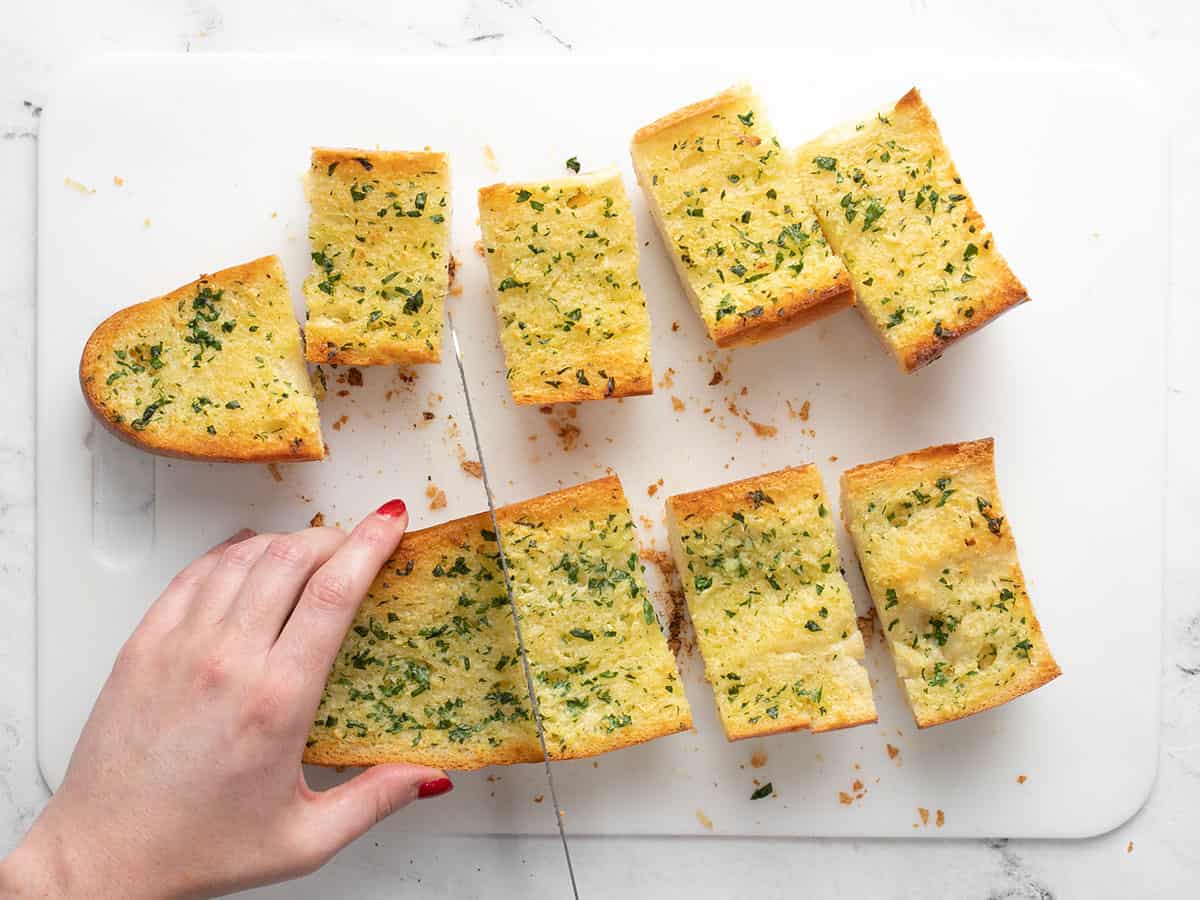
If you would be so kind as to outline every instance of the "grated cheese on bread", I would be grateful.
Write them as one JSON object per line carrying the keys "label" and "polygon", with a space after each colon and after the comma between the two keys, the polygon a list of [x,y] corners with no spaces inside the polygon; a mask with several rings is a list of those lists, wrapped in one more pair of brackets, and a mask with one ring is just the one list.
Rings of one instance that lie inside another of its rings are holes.
{"label": "grated cheese on bread", "polygon": [[806,728],[818,732],[874,722],[877,718],[868,675],[862,663],[865,651],[850,591],[842,575],[832,517],[817,468],[809,464],[667,499],[667,508],[672,550],[726,736],[732,741]]}
{"label": "grated cheese on bread", "polygon": [[309,311],[306,329],[307,359],[312,362],[354,365],[394,365],[439,362],[444,308],[450,280],[450,178],[447,156],[432,152],[395,152],[314,148],[306,186],[311,209],[309,236],[314,270],[303,283]]}
{"label": "grated cheese on bread", "polygon": [[965,443],[939,446],[850,469],[842,475],[842,511],[895,662],[898,676],[919,727],[923,728],[948,722],[995,707],[1045,684],[1060,674],[1032,608],[1009,522],[1002,507],[995,479],[992,438]]}
{"label": "grated cheese on bread", "polygon": [[836,129],[798,149],[797,161],[810,201],[834,250],[842,257],[853,278],[859,309],[904,371],[912,372],[939,357],[948,345],[982,328],[1002,313],[1028,300],[1026,292],[1000,255],[951,158],[930,110],[914,87],[891,108],[857,124]]}
{"label": "grated cheese on bread", "polygon": [[[329,676],[304,755],[306,762],[325,765],[366,765],[403,760],[459,770],[542,759],[489,514],[481,514],[408,534],[368,591]],[[554,760],[591,756],[691,728],[690,709],[648,595],[637,553],[636,531],[619,480],[612,476],[496,510],[550,755]]]}
{"label": "grated cheese on bread", "polygon": [[299,330],[280,261],[272,255],[203,277],[163,296],[118,311],[94,330],[83,351],[80,366],[81,388],[90,409],[113,434],[138,448],[166,456],[232,462],[264,462],[321,460],[325,453],[314,392],[303,358]]}
{"label": "grated cheese on bread", "polygon": [[635,133],[631,149],[635,170],[665,244],[670,252],[680,278],[711,339],[721,348],[749,344],[776,337],[851,305],[855,300],[846,268],[832,252],[805,197],[792,158],[782,150],[757,96],[744,84],[670,114]]}
{"label": "grated cheese on bread", "polygon": [[613,167],[584,175],[522,184],[496,184],[479,190],[480,223],[507,368],[506,379],[518,404],[545,404],[648,394],[654,390],[650,359],[650,321],[638,274],[638,247],[632,211],[619,172]]}

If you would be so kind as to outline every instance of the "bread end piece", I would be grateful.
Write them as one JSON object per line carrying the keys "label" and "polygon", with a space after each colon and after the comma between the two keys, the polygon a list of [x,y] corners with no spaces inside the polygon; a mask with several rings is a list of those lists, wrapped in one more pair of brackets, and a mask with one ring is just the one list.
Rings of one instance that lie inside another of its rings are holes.
{"label": "bread end piece", "polygon": [[[271,255],[206,275],[169,293],[117,311],[98,326],[86,342],[79,365],[79,382],[88,409],[111,434],[134,447],[160,456],[216,462],[292,462],[322,460],[325,455],[315,397],[301,353],[301,341],[280,259]],[[262,369],[252,358],[265,358],[273,369],[272,385],[255,389],[238,375]],[[271,392],[275,384],[291,386],[277,390],[269,402],[258,395]],[[276,415],[268,424],[262,415]]]}
{"label": "bread end piece", "polygon": [[898,677],[920,729],[961,719],[998,706],[1041,687],[1062,673],[1048,646],[1027,592],[1009,521],[1003,511],[995,478],[993,438],[936,446],[848,469],[841,477],[842,513],[892,653]]}

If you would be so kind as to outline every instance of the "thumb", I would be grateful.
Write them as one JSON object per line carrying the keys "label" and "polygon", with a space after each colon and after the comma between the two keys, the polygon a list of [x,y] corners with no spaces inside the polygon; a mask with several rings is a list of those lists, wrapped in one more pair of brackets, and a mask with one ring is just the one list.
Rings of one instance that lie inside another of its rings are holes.
{"label": "thumb", "polygon": [[323,829],[335,843],[335,852],[359,837],[376,824],[417,799],[437,796],[452,790],[453,784],[443,770],[411,764],[389,764],[372,767],[346,783],[320,793],[317,811]]}

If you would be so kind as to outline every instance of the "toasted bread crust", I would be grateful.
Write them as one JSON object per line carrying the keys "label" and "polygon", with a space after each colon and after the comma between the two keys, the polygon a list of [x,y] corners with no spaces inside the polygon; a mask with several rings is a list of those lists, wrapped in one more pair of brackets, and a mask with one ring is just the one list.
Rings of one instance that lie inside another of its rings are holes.
{"label": "toasted bread crust", "polygon": [[739,83],[711,97],[687,105],[665,115],[636,131],[632,139],[632,145],[643,143],[692,119],[706,118],[719,111],[755,98],[753,91],[747,83]]}
{"label": "toasted bread crust", "polygon": [[203,461],[241,463],[295,462],[321,460],[325,455],[325,447],[318,424],[310,430],[300,429],[295,439],[285,447],[274,446],[230,434],[212,435],[203,441],[179,440],[155,431],[135,431],[126,421],[117,421],[101,397],[99,388],[104,382],[105,360],[121,337],[153,321],[165,307],[171,307],[206,284],[222,288],[242,283],[272,280],[287,285],[278,257],[271,255],[205,275],[164,295],[124,308],[109,316],[91,334],[82,352],[79,367],[79,381],[86,404],[98,421],[115,437],[139,449],[164,457]]}
{"label": "toasted bread crust", "polygon": [[[386,151],[351,148],[335,148],[313,147],[311,157],[313,169],[327,169],[331,165],[339,166],[344,163],[358,163],[364,172],[377,172],[381,175],[408,177],[434,171],[441,171],[449,165],[446,153],[430,151]],[[364,160],[370,168],[363,165]]]}
{"label": "toasted bread crust", "polygon": [[[939,445],[854,467],[843,473],[841,481],[843,523],[852,534],[861,567],[863,548],[852,524],[854,498],[866,497],[896,485],[905,486],[933,473],[948,477],[967,472],[981,475],[992,503],[999,504],[999,490],[994,477],[994,439],[990,438]],[[1031,655],[1036,657],[1020,676],[1012,679],[961,709],[940,709],[931,713],[913,706],[914,717],[919,728],[926,728],[968,717],[1004,704],[1044,685],[1062,673],[1051,653],[1035,612],[1026,595],[1021,620],[1027,624]],[[1018,560],[1010,523],[1006,523],[999,539],[1008,557],[1014,585],[1023,585],[1025,580]],[[873,584],[863,565],[865,579],[870,587],[881,622],[885,620],[885,603],[882,586]]]}

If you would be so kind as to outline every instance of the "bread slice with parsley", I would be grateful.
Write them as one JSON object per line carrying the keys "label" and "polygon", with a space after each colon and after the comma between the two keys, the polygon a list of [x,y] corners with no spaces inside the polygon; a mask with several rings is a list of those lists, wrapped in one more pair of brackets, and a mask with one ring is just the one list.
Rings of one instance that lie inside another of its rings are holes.
{"label": "bread slice with parsley", "polygon": [[231,462],[263,462],[321,460],[325,454],[314,391],[304,362],[299,331],[282,266],[272,255],[202,277],[163,296],[118,311],[96,328],[85,345],[80,364],[80,382],[88,407],[113,434],[138,448],[165,456]]}
{"label": "bread slice with parsley", "polygon": [[994,473],[993,440],[989,439],[938,446],[850,469],[842,475],[842,512],[895,662],[898,676],[919,727],[923,728],[959,719],[995,707],[1040,687],[1060,674],[1033,610],[1019,561],[1010,523],[1003,510]]}
{"label": "bread slice with parsley", "polygon": [[518,404],[546,404],[649,394],[654,390],[650,358],[650,320],[638,273],[638,248],[633,214],[620,175],[614,167],[588,174],[536,182],[492,185],[479,190],[480,221],[511,393]]}
{"label": "bread slice with parsley", "polygon": [[460,770],[490,765],[539,761],[541,756],[490,515],[485,513],[406,533],[400,546],[369,587],[327,680],[304,755],[305,763],[337,766],[403,761]]}
{"label": "bread slice with parsley", "polygon": [[[366,765],[403,760],[459,770],[542,759],[490,516],[481,514],[408,534],[369,589],[329,676],[304,755],[306,762],[325,765]],[[690,728],[690,709],[648,596],[637,552],[636,532],[618,479],[611,477],[498,509],[497,517],[550,755],[554,760],[590,756]]]}
{"label": "bread slice with parsley", "polygon": [[846,268],[831,250],[806,199],[791,156],[782,150],[758,97],[743,84],[672,113],[637,131],[630,147],[637,176],[679,276],[711,339],[721,348],[750,344],[777,337],[853,304],[854,296]]}
{"label": "bread slice with parsley", "polygon": [[398,365],[439,362],[445,301],[450,281],[450,177],[447,157],[443,153],[314,148],[306,189],[311,207],[309,234],[314,269],[303,283],[309,314],[305,335],[309,362],[356,365]]}
{"label": "bread slice with parsley", "polygon": [[837,128],[798,149],[797,160],[808,197],[834,250],[842,257],[852,276],[859,309],[904,371],[913,372],[939,357],[950,344],[975,332],[1006,311],[1028,300],[1027,292],[1008,267],[962,181],[930,110],[914,87],[893,106],[855,124]]}
{"label": "bread slice with parsley", "polygon": [[848,586],[842,575],[833,521],[817,467],[807,464],[667,499],[667,514],[672,550],[726,736],[730,741],[802,729],[820,732],[874,722],[877,716],[864,662],[865,648]]}
{"label": "bread slice with parsley", "polygon": [[692,727],[690,708],[645,583],[634,522],[618,477],[607,477],[498,510],[498,521],[550,753],[555,760],[590,756],[682,731]]}

